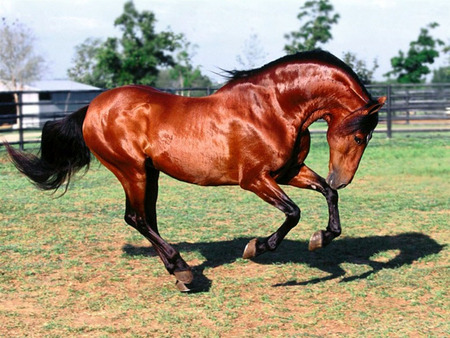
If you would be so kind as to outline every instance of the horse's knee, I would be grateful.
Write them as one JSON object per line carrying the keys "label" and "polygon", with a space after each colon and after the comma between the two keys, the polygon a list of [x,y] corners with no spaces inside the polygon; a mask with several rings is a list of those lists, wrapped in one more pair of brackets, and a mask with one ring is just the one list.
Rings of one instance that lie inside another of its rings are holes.
{"label": "horse's knee", "polygon": [[292,203],[291,202],[288,209],[284,211],[284,212],[286,216],[287,224],[285,225],[289,226],[289,228],[295,227],[298,223],[300,219],[301,215],[301,211],[299,207],[296,204]]}
{"label": "horse's knee", "polygon": [[296,225],[299,221],[301,216],[301,212],[300,208],[296,205],[294,204],[291,211],[287,213],[287,217],[291,219]]}
{"label": "horse's knee", "polygon": [[329,204],[336,205],[338,202],[339,197],[337,191],[329,187],[324,192],[324,196],[325,196]]}

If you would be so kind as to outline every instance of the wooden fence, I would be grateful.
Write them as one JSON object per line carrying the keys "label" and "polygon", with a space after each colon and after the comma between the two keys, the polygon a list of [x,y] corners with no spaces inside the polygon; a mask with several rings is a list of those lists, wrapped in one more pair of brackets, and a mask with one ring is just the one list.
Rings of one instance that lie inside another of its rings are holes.
{"label": "wooden fence", "polygon": [[[385,133],[388,138],[392,137],[393,133],[438,132],[450,132],[450,83],[448,84],[431,84],[405,85],[391,84],[366,86],[373,96],[387,96],[387,102],[380,112],[380,123],[375,131],[379,133]],[[91,91],[62,91],[44,92],[40,91],[0,92],[0,141],[6,140],[12,144],[17,144],[22,150],[28,143],[39,143],[42,126],[47,121],[61,118],[87,104],[96,96],[102,92],[101,90]],[[212,94],[216,88],[188,88],[186,89],[162,89],[165,91],[184,96],[200,96]],[[322,120],[311,126],[311,133],[321,133],[326,131],[326,124]]]}

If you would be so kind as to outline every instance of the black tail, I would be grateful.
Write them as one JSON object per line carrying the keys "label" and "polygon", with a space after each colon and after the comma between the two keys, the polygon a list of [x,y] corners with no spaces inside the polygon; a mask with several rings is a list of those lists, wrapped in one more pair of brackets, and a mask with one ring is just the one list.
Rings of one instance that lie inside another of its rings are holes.
{"label": "black tail", "polygon": [[65,192],[73,175],[83,167],[89,165],[91,157],[90,152],[84,141],[82,133],[82,127],[88,107],[87,106],[58,121],[50,121],[45,124],[42,131],[41,145],[40,150],[40,157],[15,150],[10,145],[6,144],[10,157],[17,169],[31,179],[38,188],[45,190],[56,190],[66,182]]}

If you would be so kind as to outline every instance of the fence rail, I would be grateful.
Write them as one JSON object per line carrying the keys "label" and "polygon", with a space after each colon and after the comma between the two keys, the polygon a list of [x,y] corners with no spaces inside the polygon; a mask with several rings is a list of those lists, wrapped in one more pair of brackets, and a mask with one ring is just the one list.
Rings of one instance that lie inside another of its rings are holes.
{"label": "fence rail", "polygon": [[[440,84],[399,85],[395,84],[385,85],[371,85],[366,87],[373,96],[387,96],[387,101],[385,105],[380,111],[380,123],[375,131],[379,133],[385,133],[389,139],[394,133],[435,132],[450,132],[450,83]],[[22,91],[0,92],[0,140],[6,140],[12,144],[18,144],[22,150],[26,144],[40,142],[40,132],[45,122],[61,118],[88,104],[96,96],[103,90],[90,90],[88,91]],[[186,88],[184,89],[161,89],[174,94],[188,96],[202,96],[212,94],[217,88]],[[312,125],[310,129],[312,133],[322,133],[326,131],[326,123],[322,121]]]}

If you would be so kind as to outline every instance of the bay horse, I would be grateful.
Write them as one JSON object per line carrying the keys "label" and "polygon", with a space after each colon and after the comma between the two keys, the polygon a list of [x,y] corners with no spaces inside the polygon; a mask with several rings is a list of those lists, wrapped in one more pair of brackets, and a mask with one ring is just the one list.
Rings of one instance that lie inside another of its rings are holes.
{"label": "bay horse", "polygon": [[[175,249],[162,238],[157,227],[156,206],[160,171],[181,181],[204,186],[235,185],[252,192],[284,213],[286,218],[278,230],[266,238],[251,240],[244,249],[243,257],[249,259],[276,249],[291,229],[296,226],[300,218],[300,209],[279,186],[286,185],[319,191],[326,199],[329,211],[328,228],[313,233],[308,249],[313,250],[324,247],[341,234],[337,190],[346,186],[352,181],[364,151],[378,122],[378,112],[387,98],[373,99],[355,73],[342,61],[326,51],[312,51],[285,56],[258,69],[229,72],[229,81],[213,95],[197,98],[177,96],[142,85],[130,85],[106,91],[97,96],[89,105],[58,121],[47,122],[43,129],[39,156],[23,153],[6,144],[10,156],[16,167],[42,189],[55,190],[65,184],[66,190],[73,174],[89,164],[92,154],[117,177],[124,189],[126,200],[125,221],[149,240],[170,274],[174,274],[180,291],[188,291],[194,277],[190,267]],[[323,119],[328,123],[327,138],[329,146],[329,174],[325,180],[304,164],[310,148],[309,126],[318,119]]]}

